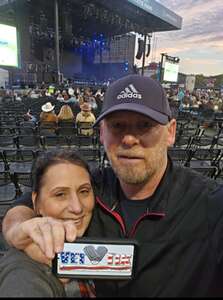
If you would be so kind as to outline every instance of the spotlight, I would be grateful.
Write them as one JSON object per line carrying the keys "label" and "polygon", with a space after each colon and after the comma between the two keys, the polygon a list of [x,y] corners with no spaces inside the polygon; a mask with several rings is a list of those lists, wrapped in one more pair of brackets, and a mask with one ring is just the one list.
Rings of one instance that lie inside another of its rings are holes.
{"label": "spotlight", "polygon": [[142,39],[138,38],[138,50],[136,55],[136,59],[141,59],[144,49],[144,41]]}
{"label": "spotlight", "polygon": [[150,54],[151,49],[151,45],[150,42],[147,46],[147,51],[146,56],[147,58]]}

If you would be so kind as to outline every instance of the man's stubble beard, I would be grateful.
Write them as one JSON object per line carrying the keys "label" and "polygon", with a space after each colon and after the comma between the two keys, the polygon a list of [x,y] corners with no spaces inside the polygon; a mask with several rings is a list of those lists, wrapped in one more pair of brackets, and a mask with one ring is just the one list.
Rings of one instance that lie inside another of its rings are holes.
{"label": "man's stubble beard", "polygon": [[151,180],[156,175],[158,171],[162,169],[165,162],[166,156],[166,148],[160,146],[159,148],[151,150],[151,154],[147,153],[147,158],[142,161],[142,163],[137,163],[135,166],[131,165],[123,165],[118,161],[116,157],[113,157],[107,150],[107,155],[113,170],[120,181],[124,182],[125,184],[136,185],[140,184],[144,184]]}

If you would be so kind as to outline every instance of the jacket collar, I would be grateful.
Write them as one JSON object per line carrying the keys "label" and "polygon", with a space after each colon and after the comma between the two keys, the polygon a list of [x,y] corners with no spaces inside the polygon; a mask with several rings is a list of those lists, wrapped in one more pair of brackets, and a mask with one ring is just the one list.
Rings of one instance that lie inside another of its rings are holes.
{"label": "jacket collar", "polygon": [[[119,206],[120,197],[120,193],[121,187],[118,179],[111,168],[106,168],[101,172],[100,178],[104,180],[96,183],[97,187],[96,193],[99,197],[101,202],[103,202],[109,209],[114,210]],[[154,212],[159,211],[166,212],[167,208],[168,200],[173,175],[173,162],[169,158],[166,170],[154,194],[149,198],[148,205],[148,209]]]}

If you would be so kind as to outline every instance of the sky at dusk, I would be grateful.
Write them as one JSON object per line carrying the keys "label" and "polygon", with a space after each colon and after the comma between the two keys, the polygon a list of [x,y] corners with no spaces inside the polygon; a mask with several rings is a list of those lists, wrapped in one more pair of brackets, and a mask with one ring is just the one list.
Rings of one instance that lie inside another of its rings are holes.
{"label": "sky at dusk", "polygon": [[223,0],[156,0],[160,3],[182,17],[183,19],[182,29],[180,30],[161,33],[156,33],[152,40],[152,49],[150,57],[151,60],[160,61],[160,53],[164,52],[171,56],[176,56],[180,58],[180,67],[179,71],[188,74],[218,75],[223,73]]}

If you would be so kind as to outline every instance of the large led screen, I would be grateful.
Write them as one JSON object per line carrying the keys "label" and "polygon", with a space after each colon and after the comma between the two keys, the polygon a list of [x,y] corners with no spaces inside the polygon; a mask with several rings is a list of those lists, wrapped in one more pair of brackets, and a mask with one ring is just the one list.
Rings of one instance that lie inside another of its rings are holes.
{"label": "large led screen", "polygon": [[17,32],[16,27],[0,24],[0,65],[3,66],[7,66],[18,67],[18,53],[17,36]]}
{"label": "large led screen", "polygon": [[177,82],[178,78],[179,65],[178,63],[174,63],[166,61],[164,66],[164,70],[163,81],[173,82]]}

